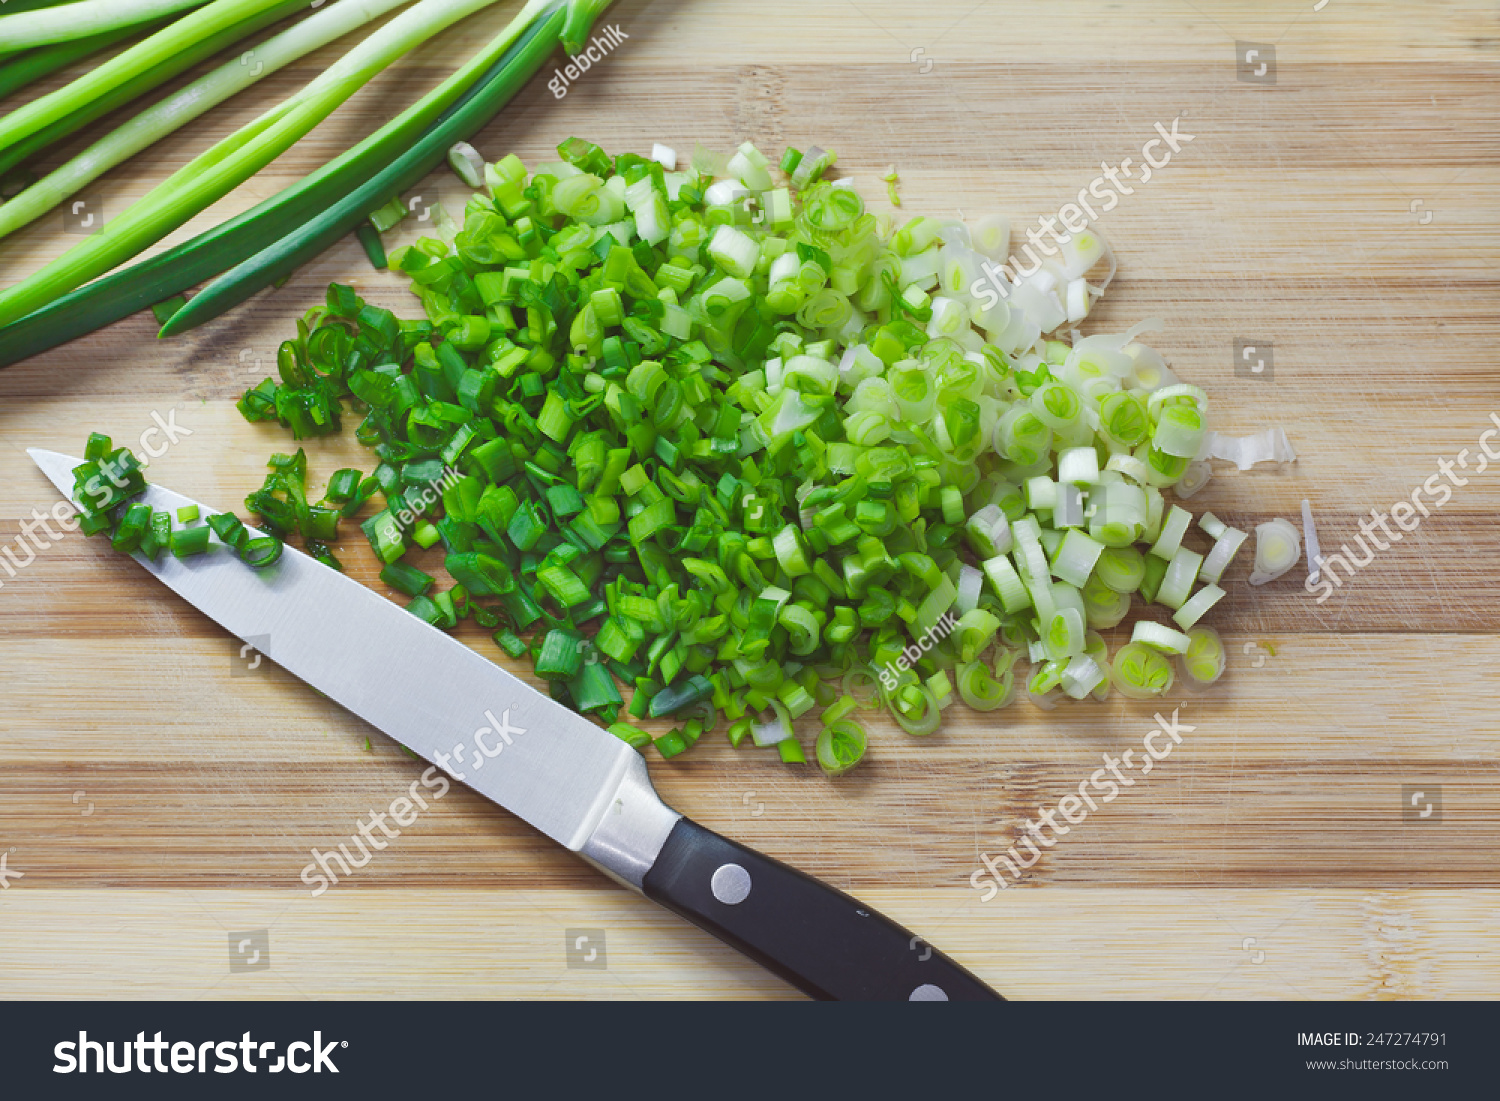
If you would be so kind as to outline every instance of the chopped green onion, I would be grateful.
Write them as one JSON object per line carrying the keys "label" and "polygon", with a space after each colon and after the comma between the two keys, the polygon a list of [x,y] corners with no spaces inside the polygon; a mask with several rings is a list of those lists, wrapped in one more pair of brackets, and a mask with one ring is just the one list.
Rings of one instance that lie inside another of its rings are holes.
{"label": "chopped green onion", "polygon": [[1184,675],[1191,684],[1204,686],[1214,683],[1223,673],[1227,664],[1226,652],[1220,637],[1212,627],[1196,626],[1187,632],[1189,641],[1185,650],[1179,657],[1178,661]]}
{"label": "chopped green onion", "polygon": [[1107,674],[1094,659],[1085,653],[1078,653],[1071,657],[1061,672],[1059,686],[1066,695],[1074,699],[1080,699],[1091,694],[1107,681]]}
{"label": "chopped green onion", "polygon": [[839,718],[825,724],[817,736],[815,747],[815,756],[820,766],[828,775],[838,775],[850,770],[862,760],[867,748],[867,736],[864,730],[857,722],[847,718]]}
{"label": "chopped green onion", "polygon": [[[382,271],[387,269],[389,265],[388,258],[378,231],[369,221],[356,226],[356,235],[373,268]],[[159,318],[163,325],[168,318]]]}
{"label": "chopped green onion", "polygon": [[1054,576],[1075,586],[1083,586],[1091,574],[1105,549],[1103,545],[1080,531],[1070,528],[1065,533],[1056,553],[1052,556],[1051,569]]}
{"label": "chopped green onion", "polygon": [[1007,706],[1014,701],[1014,673],[1008,669],[996,679],[981,661],[975,661],[961,667],[958,671],[957,684],[959,695],[970,708],[982,712],[994,710]]}
{"label": "chopped green onion", "polygon": [[204,553],[209,549],[211,530],[207,525],[202,527],[181,529],[173,532],[171,538],[171,550],[174,557],[183,558]]}
{"label": "chopped green onion", "polygon": [[1139,642],[1132,641],[1116,651],[1111,666],[1111,674],[1116,688],[1126,697],[1132,699],[1147,699],[1162,695],[1171,688],[1174,678],[1171,665],[1158,650]]}
{"label": "chopped green onion", "polygon": [[[407,322],[336,283],[277,354],[278,375],[247,392],[239,406],[249,420],[278,420],[296,436],[333,434],[351,407],[364,417],[357,437],[379,457],[372,476],[341,470],[320,504],[306,499],[304,457],[282,457],[251,504],[268,530],[323,541],[379,490],[385,506],[362,521],[387,583],[411,595],[413,613],[444,629],[472,616],[512,658],[527,657],[558,699],[605,722],[679,715],[680,726],[654,740],[664,758],[684,753],[724,716],[731,744],[775,745],[785,761],[804,758],[792,723],[821,706],[828,736],[815,751],[823,768],[848,767],[839,724],[877,700],[910,735],[929,735],[955,699],[989,711],[1016,698],[1018,654],[1037,661],[1025,691],[1039,706],[1121,690],[1144,699],[1170,687],[1172,669],[1152,647],[1133,641],[1112,658],[1099,632],[1126,620],[1135,591],[1196,620],[1213,596],[1191,593],[1205,560],[1181,544],[1192,514],[1162,502],[1181,474],[1187,420],[1204,402],[1185,389],[1157,398],[1122,348],[1041,339],[1022,297],[1005,306],[1016,318],[971,320],[963,303],[978,264],[942,223],[916,218],[890,235],[849,186],[815,182],[833,159],[815,152],[795,163],[793,184],[754,221],[736,203],[746,186],[765,193],[770,163],[748,143],[733,155],[733,179],[715,181],[701,156],[692,175],[665,172],[658,161],[570,138],[534,173],[513,155],[483,167],[486,195],[389,259],[423,305],[424,320]],[[409,548],[442,546],[453,590],[406,562]],[[360,193],[359,217],[396,218],[389,191]],[[1175,652],[1187,635],[1149,624],[1137,636]],[[641,747],[646,736],[627,727],[616,734]],[[993,674],[982,656],[1000,640]]]}
{"label": "chopped green onion", "polygon": [[1174,505],[1163,522],[1161,533],[1150,549],[1150,554],[1162,559],[1170,560],[1176,553],[1192,519],[1192,514],[1178,506]]}
{"label": "chopped green onion", "polygon": [[1232,527],[1225,526],[1217,536],[1214,546],[1206,557],[1199,573],[1200,578],[1209,583],[1216,584],[1220,581],[1225,571],[1248,537],[1247,533]]}
{"label": "chopped green onion", "polygon": [[1135,623],[1131,643],[1141,644],[1166,653],[1176,654],[1184,652],[1190,640],[1187,635],[1160,624],[1145,620],[1140,620]]}
{"label": "chopped green onion", "polygon": [[616,722],[608,726],[609,732],[637,749],[642,749],[653,741],[651,736],[643,730],[624,722]]}
{"label": "chopped green onion", "polygon": [[415,567],[399,562],[393,562],[386,565],[380,572],[380,578],[387,585],[406,595],[414,597],[424,595],[434,583],[434,578]]}
{"label": "chopped green onion", "polygon": [[1180,546],[1171,558],[1156,594],[1156,601],[1174,609],[1180,608],[1190,592],[1192,584],[1197,578],[1203,559],[1202,555]]}
{"label": "chopped green onion", "polygon": [[1214,584],[1208,584],[1187,600],[1174,612],[1173,619],[1182,630],[1186,631],[1193,627],[1208,611],[1224,597],[1226,591]]}
{"label": "chopped green onion", "polygon": [[281,556],[284,545],[279,539],[269,536],[263,536],[249,539],[242,548],[240,556],[243,561],[254,568],[265,568],[275,563]]}
{"label": "chopped green onion", "polygon": [[1100,631],[1117,625],[1128,614],[1131,603],[1130,594],[1117,591],[1103,582],[1097,573],[1090,578],[1081,591],[1085,617],[1089,627]]}
{"label": "chopped green onion", "polygon": [[805,754],[800,744],[795,737],[791,737],[777,743],[778,754],[784,763],[805,763],[806,759]]}

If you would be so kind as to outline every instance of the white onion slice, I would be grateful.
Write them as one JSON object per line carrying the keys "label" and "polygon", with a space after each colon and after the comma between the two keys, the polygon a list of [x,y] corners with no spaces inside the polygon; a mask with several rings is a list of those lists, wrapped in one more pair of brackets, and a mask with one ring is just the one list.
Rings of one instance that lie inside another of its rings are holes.
{"label": "white onion slice", "polygon": [[961,616],[977,608],[983,584],[984,576],[982,571],[964,563],[961,568],[956,588],[957,592],[955,606]]}
{"label": "white onion slice", "polygon": [[1003,262],[1009,254],[1010,234],[1010,223],[1003,215],[993,214],[980,219],[971,232],[972,248],[997,262]]}
{"label": "white onion slice", "polygon": [[1224,597],[1225,591],[1215,584],[1208,584],[1187,600],[1174,612],[1173,619],[1184,632],[1190,630],[1201,618],[1207,612]]}
{"label": "white onion slice", "polygon": [[1162,330],[1165,326],[1165,322],[1160,316],[1143,319],[1132,326],[1126,331],[1122,345],[1129,345],[1140,333]]}
{"label": "white onion slice", "polygon": [[1162,624],[1146,620],[1138,620],[1134,626],[1131,641],[1143,644],[1164,653],[1179,654],[1185,652],[1190,641],[1187,635]]}
{"label": "white onion slice", "polygon": [[969,228],[960,219],[934,219],[940,223],[937,232],[937,237],[947,245],[952,245],[960,247],[966,251],[971,249],[971,234]]}
{"label": "white onion slice", "polygon": [[668,171],[675,171],[677,166],[677,155],[674,149],[661,143],[653,143],[649,159],[660,164]]}
{"label": "white onion slice", "polygon": [[1008,520],[998,505],[991,503],[982,507],[971,516],[967,523],[971,538],[982,557],[987,558],[1008,553],[1013,545],[1013,538]]}
{"label": "white onion slice", "polygon": [[1061,251],[1064,273],[1070,279],[1081,277],[1088,273],[1109,250],[1108,246],[1101,235],[1090,227],[1079,233],[1070,234],[1068,238],[1061,246]]}
{"label": "white onion slice", "polygon": [[794,731],[789,711],[780,701],[774,699],[769,702],[775,717],[767,721],[753,723],[751,729],[752,738],[756,746],[771,746],[792,737]]}
{"label": "white onion slice", "polygon": [[1226,526],[1216,538],[1214,546],[1206,557],[1198,575],[1201,579],[1216,585],[1235,555],[1248,537],[1247,533],[1238,529]]}
{"label": "white onion slice", "polygon": [[1176,384],[1179,380],[1156,350],[1140,343],[1132,343],[1124,348],[1124,352],[1131,358],[1131,366],[1128,374],[1129,384],[1139,389],[1153,391],[1162,387]]}
{"label": "white onion slice", "polygon": [[1044,269],[1025,279],[1010,294],[1010,303],[1013,311],[1018,307],[1028,315],[1041,332],[1051,332],[1066,320],[1066,313],[1060,301],[1053,292],[1057,284],[1056,277]]}
{"label": "white onion slice", "polygon": [[1080,277],[1068,281],[1066,292],[1066,300],[1067,320],[1071,323],[1075,323],[1087,317],[1091,303],[1087,283]]}
{"label": "white onion slice", "polygon": [[1084,365],[1097,369],[1099,374],[1118,380],[1130,375],[1132,368],[1132,360],[1122,349],[1119,337],[1109,334],[1095,334],[1075,341],[1064,365],[1064,378],[1070,382],[1083,377],[1081,369]]}
{"label": "white onion slice", "polygon": [[1212,470],[1210,464],[1205,461],[1195,461],[1189,463],[1180,482],[1175,487],[1176,495],[1181,499],[1189,499],[1205,487],[1212,477]]}
{"label": "white onion slice", "polygon": [[704,193],[704,201],[707,206],[716,207],[728,206],[734,202],[740,197],[748,194],[748,189],[738,180],[719,180],[708,187]]}
{"label": "white onion slice", "polygon": [[1053,518],[1053,526],[1058,529],[1083,527],[1084,522],[1084,498],[1082,490],[1074,483],[1059,484]]}
{"label": "white onion slice", "polygon": [[1050,711],[1055,709],[1062,695],[1060,688],[1054,687],[1041,694],[1034,693],[1028,688],[1026,693],[1028,698],[1034,705],[1043,710]]}
{"label": "white onion slice", "polygon": [[970,289],[983,274],[982,264],[985,259],[962,242],[953,241],[944,245],[939,252],[939,284],[945,294],[956,297],[969,295]]}
{"label": "white onion slice", "polygon": [[1033,288],[1038,292],[1045,295],[1053,291],[1059,284],[1059,276],[1056,270],[1044,265],[1041,269],[1025,277],[1024,284]]}
{"label": "white onion slice", "polygon": [[1104,681],[1106,675],[1094,659],[1085,654],[1074,655],[1061,675],[1061,688],[1069,697],[1080,700],[1090,693]]}
{"label": "white onion slice", "polygon": [[1251,585],[1262,585],[1283,575],[1295,565],[1301,556],[1300,534],[1288,520],[1277,518],[1256,527],[1257,544],[1254,568],[1248,580]]}
{"label": "white onion slice", "polygon": [[1150,479],[1150,470],[1146,463],[1130,454],[1126,453],[1111,455],[1106,465],[1106,471],[1116,472],[1130,479],[1140,485],[1145,485]]}
{"label": "white onion slice", "polygon": [[485,179],[485,166],[483,158],[473,146],[466,142],[461,141],[453,144],[447,152],[447,160],[452,169],[466,185],[477,191],[483,184]]}

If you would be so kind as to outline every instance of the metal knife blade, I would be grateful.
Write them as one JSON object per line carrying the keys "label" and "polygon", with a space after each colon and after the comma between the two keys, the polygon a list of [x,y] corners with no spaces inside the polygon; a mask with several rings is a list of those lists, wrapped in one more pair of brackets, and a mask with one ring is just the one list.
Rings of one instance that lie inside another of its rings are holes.
{"label": "metal knife blade", "polygon": [[[221,546],[207,554],[180,559],[164,553],[156,562],[137,554],[136,561],[190,603],[276,663],[572,851],[579,852],[618,879],[637,888],[653,857],[680,815],[666,808],[652,790],[641,755],[632,747],[374,591],[288,546],[278,562],[263,570],[251,569]],[[72,470],[83,460],[40,449],[29,449],[30,456],[65,496],[73,490]],[[154,484],[141,499],[158,510],[197,504],[204,516],[218,510]],[[624,861],[625,847],[638,857]]]}

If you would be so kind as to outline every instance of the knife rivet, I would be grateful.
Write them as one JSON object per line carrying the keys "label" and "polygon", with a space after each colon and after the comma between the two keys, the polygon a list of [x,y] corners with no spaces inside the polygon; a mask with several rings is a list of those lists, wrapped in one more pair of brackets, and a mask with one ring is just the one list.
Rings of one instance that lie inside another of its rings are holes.
{"label": "knife rivet", "polygon": [[735,863],[727,863],[720,866],[714,873],[711,880],[711,891],[717,900],[727,905],[738,905],[749,895],[752,885],[750,876],[747,870]]}
{"label": "knife rivet", "polygon": [[909,996],[909,1001],[949,1001],[948,996],[941,988],[933,984],[922,984],[915,988]]}

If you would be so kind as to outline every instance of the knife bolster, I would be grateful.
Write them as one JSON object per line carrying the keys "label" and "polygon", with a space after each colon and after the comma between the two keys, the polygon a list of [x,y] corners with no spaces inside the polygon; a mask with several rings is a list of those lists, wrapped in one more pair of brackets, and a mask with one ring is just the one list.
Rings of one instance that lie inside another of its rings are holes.
{"label": "knife bolster", "polygon": [[632,752],[627,758],[617,786],[602,802],[602,814],[578,851],[580,856],[614,880],[638,892],[642,892],[644,876],[654,865],[674,827],[682,816],[663,802],[654,790],[644,758]]}

